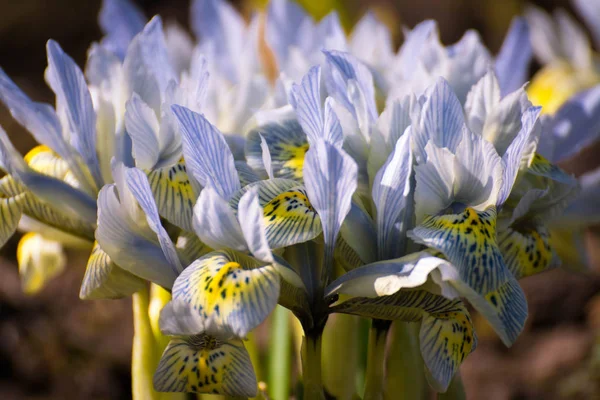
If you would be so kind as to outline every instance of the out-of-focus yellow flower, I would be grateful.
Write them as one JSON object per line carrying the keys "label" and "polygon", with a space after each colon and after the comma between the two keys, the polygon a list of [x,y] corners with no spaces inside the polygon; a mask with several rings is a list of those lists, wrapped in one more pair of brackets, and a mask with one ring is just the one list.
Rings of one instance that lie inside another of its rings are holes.
{"label": "out-of-focus yellow flower", "polygon": [[590,68],[580,69],[566,62],[556,62],[543,67],[539,72],[535,74],[527,90],[528,96],[530,100],[533,104],[542,106],[542,112],[548,114],[554,114],[562,104],[575,94],[581,91],[592,87],[600,82],[600,76],[594,69]]}

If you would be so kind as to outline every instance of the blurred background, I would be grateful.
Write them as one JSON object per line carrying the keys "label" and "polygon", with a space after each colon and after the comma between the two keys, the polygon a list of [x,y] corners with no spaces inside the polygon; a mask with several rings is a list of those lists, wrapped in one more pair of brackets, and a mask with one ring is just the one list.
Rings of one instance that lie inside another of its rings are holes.
{"label": "blurred background", "polygon": [[[79,301],[78,293],[86,262],[86,254],[68,253],[69,264],[65,271],[34,296],[25,295],[21,289],[15,257],[19,235],[15,235],[0,253],[0,399],[130,399],[130,362],[132,327],[130,300]],[[600,366],[592,364],[593,345],[600,333],[600,266],[596,265],[595,272],[579,274],[560,269],[522,280],[529,301],[530,317],[525,332],[511,349],[506,349],[480,318],[476,320],[480,341],[478,349],[463,363],[462,374],[469,399],[600,399]],[[45,42],[52,37],[83,67],[89,43],[100,39],[97,16],[101,0],[2,0],[0,15],[0,66],[36,101],[53,102],[52,93],[42,80],[46,65]],[[397,44],[401,43],[401,25],[411,27],[425,19],[432,18],[438,21],[442,39],[445,44],[454,43],[469,28],[477,29],[492,52],[498,51],[512,17],[521,12],[526,3],[519,0],[427,0],[411,1],[389,0],[300,0],[317,17],[323,16],[333,8],[337,9],[345,28],[350,29],[369,7],[390,26]],[[176,21],[187,28],[189,0],[136,0],[149,16],[160,13],[166,22]],[[13,121],[6,109],[0,106],[0,122],[22,154],[34,145],[33,139]],[[236,7],[247,14],[252,8],[265,6],[266,0],[233,1]],[[566,0],[531,1],[547,10],[563,7],[573,12]]]}

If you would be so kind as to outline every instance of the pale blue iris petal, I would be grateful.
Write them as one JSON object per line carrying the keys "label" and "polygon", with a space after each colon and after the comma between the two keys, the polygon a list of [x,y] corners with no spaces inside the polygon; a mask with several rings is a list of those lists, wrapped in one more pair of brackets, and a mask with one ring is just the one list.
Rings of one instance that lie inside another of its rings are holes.
{"label": "pale blue iris petal", "polygon": [[358,256],[363,263],[374,262],[377,258],[377,234],[374,222],[365,210],[352,201],[350,209],[340,229],[340,235]]}
{"label": "pale blue iris petal", "polygon": [[235,167],[233,155],[222,134],[200,114],[194,112],[184,107],[173,105],[172,109],[180,124],[181,128],[184,158],[195,188],[199,193],[201,187],[211,186],[224,200],[229,200],[233,194],[240,189],[239,177]]}
{"label": "pale blue iris petal", "polygon": [[522,115],[522,126],[517,136],[509,146],[506,152],[502,158],[504,166],[504,170],[503,181],[497,201],[497,205],[502,205],[508,198],[515,182],[518,172],[521,168],[524,157],[531,159],[534,154],[537,141],[535,135],[539,135],[539,130],[535,126],[541,111],[541,107],[531,107]]}
{"label": "pale blue iris petal", "polygon": [[156,233],[160,246],[164,254],[175,274],[177,274],[184,270],[177,255],[175,246],[161,223],[157,208],[148,179],[145,173],[136,168],[132,168],[125,171],[125,179],[129,189],[146,215],[146,219],[149,227]]}
{"label": "pale blue iris petal", "polygon": [[169,59],[160,16],[155,16],[132,41],[125,58],[123,67],[129,95],[136,92],[158,115],[167,86],[172,81],[178,81]]}
{"label": "pale blue iris petal", "polygon": [[89,194],[95,192],[95,188],[92,188],[88,182],[87,176],[82,169],[81,161],[77,156],[75,151],[65,140],[62,134],[62,128],[54,109],[48,104],[34,102],[25,95],[4,72],[0,67],[0,100],[6,105],[14,119],[16,120],[31,133],[38,143],[48,146],[68,162],[71,170]]}
{"label": "pale blue iris petal", "polygon": [[412,30],[405,32],[405,39],[403,45],[400,47],[397,58],[397,67],[403,79],[410,79],[413,73],[417,70],[416,65],[421,55],[432,35],[437,34],[437,23],[433,20],[426,20],[416,25]]}
{"label": "pale blue iris petal", "polygon": [[358,167],[352,158],[342,150],[323,140],[319,140],[311,146],[305,157],[304,166],[304,179],[309,200],[321,219],[326,248],[325,261],[325,267],[322,271],[322,277],[327,278],[330,272],[328,264],[333,256],[333,249],[341,226],[350,209],[352,196],[357,187],[357,181]]}
{"label": "pale blue iris petal", "polygon": [[349,271],[333,282],[326,288],[325,295],[342,294],[359,297],[371,297],[392,295],[403,288],[414,288],[425,284],[433,270],[439,269],[442,277],[447,280],[456,278],[457,273],[454,266],[442,259],[433,256],[426,252],[419,252],[400,258],[375,262]]}
{"label": "pale blue iris petal", "polygon": [[260,176],[244,161],[235,161],[235,167],[237,171],[240,181],[241,186],[243,187],[250,184],[255,182],[261,180]]}
{"label": "pale blue iris petal", "polygon": [[592,88],[576,95],[570,99],[559,109],[554,117],[551,121],[548,129],[553,136],[555,143],[554,151],[550,160],[553,162],[558,162],[574,155],[600,138],[600,84]]}
{"label": "pale blue iris petal", "polygon": [[96,223],[96,200],[85,193],[67,184],[62,181],[49,176],[38,173],[30,169],[14,147],[10,141],[5,131],[0,126],[0,165],[7,173],[27,187],[32,193],[58,210],[68,215],[75,214],[80,219],[92,224]]}
{"label": "pale blue iris petal", "polygon": [[103,40],[102,44],[107,48],[118,56],[122,60],[125,56],[129,44],[135,35],[143,29],[146,19],[141,10],[130,0],[103,0],[102,7],[99,14],[99,24],[103,32],[106,36]]}
{"label": "pale blue iris petal", "polygon": [[324,108],[324,140],[338,147],[342,146],[344,141],[343,130],[339,119],[334,110],[334,104],[335,100],[329,96],[325,101]]}
{"label": "pale blue iris petal", "polygon": [[593,35],[596,46],[600,46],[600,2],[593,0],[574,0],[573,3],[577,10],[579,11],[579,15],[583,18]]}
{"label": "pale blue iris petal", "polygon": [[264,221],[264,214],[263,209],[259,204],[257,187],[246,192],[241,198],[238,205],[238,218],[243,235],[250,251],[254,257],[262,261],[269,262],[273,262],[273,256],[268,244],[266,233],[266,227]]}
{"label": "pale blue iris petal", "polygon": [[413,156],[411,148],[411,136],[410,131],[398,139],[394,151],[377,174],[373,182],[372,196],[377,210],[377,237],[378,259],[386,259],[399,256],[403,251],[406,239],[405,234],[407,230],[411,228],[413,215],[413,201],[412,172]]}
{"label": "pale blue iris petal", "polygon": [[329,93],[339,102],[346,107],[349,111],[353,111],[356,105],[352,104],[352,100],[348,96],[348,81],[352,80],[356,81],[365,98],[368,115],[372,123],[377,119],[378,115],[375,99],[375,94],[372,75],[368,67],[357,59],[352,54],[336,51],[324,51],[327,62],[327,67],[324,72],[325,78],[325,84]]}
{"label": "pale blue iris petal", "polygon": [[63,104],[66,114],[71,134],[71,142],[73,146],[79,153],[92,174],[97,187],[101,187],[104,183],[101,174],[96,149],[96,115],[89,90],[82,71],[77,65],[60,47],[56,42],[51,40],[47,42],[48,64],[46,75],[49,83],[57,97],[57,102]]}
{"label": "pale blue iris petal", "polygon": [[271,156],[268,145],[265,139],[262,135],[259,134],[261,143],[262,157],[262,159],[263,165],[267,173],[267,175],[269,179],[273,179],[274,178],[272,165],[271,164]]}
{"label": "pale blue iris petal", "polygon": [[227,2],[219,0],[194,0],[191,7],[191,25],[194,32],[202,45],[207,45],[211,46],[216,58],[215,61],[219,68],[220,72],[224,74],[229,81],[234,82],[238,82],[239,78],[235,60],[243,53],[245,44],[245,24],[242,18],[232,6]]}
{"label": "pale blue iris petal", "polygon": [[242,251],[247,250],[246,243],[238,221],[233,210],[230,206],[212,187],[209,186],[203,189],[194,208],[194,215],[193,226],[196,233],[202,242],[215,249],[229,248]]}
{"label": "pale blue iris petal", "polygon": [[291,46],[298,46],[300,39],[299,34],[300,28],[306,19],[311,19],[296,2],[291,0],[274,0],[269,2],[266,25],[265,36],[266,41],[273,50],[278,65],[281,70],[285,67]]}
{"label": "pale blue iris petal", "polygon": [[508,32],[495,62],[495,70],[500,86],[502,97],[518,89],[526,83],[529,65],[532,57],[532,50],[529,38],[529,28],[526,21],[523,17],[515,17],[512,21]]}
{"label": "pale blue iris petal", "polygon": [[321,70],[319,66],[313,66],[303,78],[300,85],[294,85],[292,89],[292,94],[296,103],[296,111],[299,122],[307,136],[310,143],[316,142],[317,138],[322,137],[323,127],[323,119],[321,89]]}
{"label": "pale blue iris petal", "polygon": [[434,144],[441,148],[447,147],[450,152],[454,152],[462,138],[462,131],[465,124],[463,109],[458,99],[450,86],[446,80],[442,78],[438,78],[437,82],[427,90],[425,95],[426,99],[421,113],[421,117],[418,128],[415,132],[416,154],[418,156],[417,161],[420,163],[427,159],[425,152],[425,146],[430,139]]}
{"label": "pale blue iris petal", "polygon": [[141,99],[137,93],[134,94],[126,104],[125,121],[125,125],[127,132],[131,138],[133,155],[135,159],[136,167],[144,169],[152,169],[158,163],[160,150],[158,140],[160,125],[157,117],[154,111]]}
{"label": "pale blue iris petal", "polygon": [[[96,232],[96,240],[103,249],[117,265],[129,272],[142,278],[158,284],[166,288],[171,288],[177,277],[176,273],[167,259],[156,238],[156,234],[148,229],[149,233],[132,220],[126,208],[119,202],[115,185],[106,185],[100,191],[98,199],[98,228]],[[124,194],[119,194],[120,198]]]}

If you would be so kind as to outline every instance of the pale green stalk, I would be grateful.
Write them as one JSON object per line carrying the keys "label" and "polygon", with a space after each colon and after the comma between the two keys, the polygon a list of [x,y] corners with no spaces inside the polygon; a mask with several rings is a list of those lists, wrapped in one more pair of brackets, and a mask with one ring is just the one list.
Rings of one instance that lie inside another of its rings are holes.
{"label": "pale green stalk", "polygon": [[149,308],[149,289],[146,287],[133,295],[133,311],[134,335],[132,353],[132,396],[133,400],[157,400],[160,398],[158,393],[153,390],[153,374],[154,374],[158,357],[156,350],[156,344],[148,312]]}
{"label": "pale green stalk", "polygon": [[272,399],[289,399],[291,368],[292,336],[290,324],[290,312],[286,309],[278,305],[274,311],[271,322],[271,331],[269,349],[269,367],[268,384],[267,388],[269,395]]}
{"label": "pale green stalk", "polygon": [[421,400],[429,398],[429,391],[424,372],[424,363],[421,356],[418,337],[420,327],[420,323],[408,323],[397,321],[392,324],[390,336],[390,345],[388,349],[388,354],[386,366],[387,374],[385,382],[384,399],[389,400]]}
{"label": "pale green stalk", "polygon": [[248,353],[252,363],[258,382],[263,381],[264,377],[260,356],[260,352],[258,346],[256,332],[255,330],[248,332],[244,345]]}
{"label": "pale green stalk", "polygon": [[359,343],[359,317],[342,314],[333,314],[329,319],[327,324],[323,333],[323,355],[322,365],[324,386],[329,394],[333,396],[338,400],[352,400],[356,395],[356,373],[358,366],[359,351],[361,350]]}
{"label": "pale green stalk", "polygon": [[314,334],[309,333],[304,336],[302,350],[303,379],[304,387],[304,400],[319,400],[324,399],[324,396],[322,384],[321,361],[322,343],[322,331]]}
{"label": "pale green stalk", "polygon": [[385,358],[386,342],[388,331],[390,325],[388,321],[373,320],[369,333],[368,352],[364,400],[383,400],[383,394],[385,373],[384,368]]}

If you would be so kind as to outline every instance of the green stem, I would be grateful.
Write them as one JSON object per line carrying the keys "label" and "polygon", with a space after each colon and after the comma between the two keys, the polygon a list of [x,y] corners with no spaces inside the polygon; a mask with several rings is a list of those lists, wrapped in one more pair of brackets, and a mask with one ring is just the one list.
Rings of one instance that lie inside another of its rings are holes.
{"label": "green stem", "polygon": [[450,385],[445,393],[438,394],[438,400],[466,400],[466,395],[460,374],[461,373],[456,373]]}
{"label": "green stem", "polygon": [[333,314],[329,318],[323,334],[322,345],[323,360],[322,361],[322,372],[324,387],[329,395],[339,400],[352,400],[356,395],[356,377],[358,366],[359,352],[361,348],[359,345],[359,317],[351,315],[341,314]]}
{"label": "green stem", "polygon": [[257,340],[256,331],[254,330],[247,334],[246,339],[244,342],[244,345],[249,355],[258,382],[264,381],[264,375],[262,367],[262,363],[260,357],[260,353]]}
{"label": "green stem", "polygon": [[149,302],[149,292],[148,287],[144,287],[143,289],[133,295],[133,311],[134,333],[132,353],[132,396],[133,400],[155,400],[159,398],[159,394],[153,390],[153,376],[157,361],[156,344],[148,312]]}
{"label": "green stem", "polygon": [[388,332],[391,322],[378,320],[373,320],[369,333],[368,352],[364,400],[381,400],[383,399],[385,354],[386,340]]}
{"label": "green stem", "polygon": [[420,327],[420,323],[409,323],[397,321],[392,324],[392,332],[390,336],[390,343],[386,366],[387,373],[384,392],[385,394],[384,398],[392,400],[420,400],[428,398],[428,386],[424,372],[424,363],[421,356],[418,337]]}
{"label": "green stem", "polygon": [[271,342],[269,348],[270,357],[269,362],[269,386],[267,387],[270,397],[274,399],[289,399],[291,367],[291,340],[290,315],[288,310],[278,305],[273,313],[271,329]]}
{"label": "green stem", "polygon": [[302,356],[303,368],[304,396],[304,400],[315,400],[324,399],[321,371],[322,329],[318,330],[320,331],[314,332],[306,333],[303,342]]}

